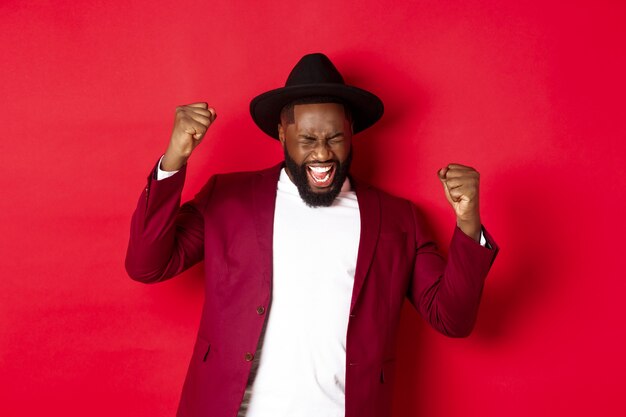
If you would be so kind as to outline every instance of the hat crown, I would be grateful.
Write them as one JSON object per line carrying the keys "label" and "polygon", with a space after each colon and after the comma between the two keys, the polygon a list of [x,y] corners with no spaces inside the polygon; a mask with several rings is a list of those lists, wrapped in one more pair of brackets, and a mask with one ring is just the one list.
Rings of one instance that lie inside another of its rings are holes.
{"label": "hat crown", "polygon": [[326,55],[319,53],[314,53],[303,56],[300,60],[294,67],[290,73],[285,84],[285,87],[310,84],[340,84],[345,85],[343,78],[337,69]]}
{"label": "hat crown", "polygon": [[382,101],[375,95],[363,89],[345,84],[343,77],[327,56],[321,53],[314,53],[303,56],[293,68],[288,77],[284,87],[271,90],[257,96],[250,101],[250,112],[254,121],[261,130],[275,139],[279,139],[278,126],[282,109],[288,104],[305,97],[334,97],[341,100],[344,104],[350,108],[354,126],[353,133],[358,133],[374,124],[383,115],[384,109]]}

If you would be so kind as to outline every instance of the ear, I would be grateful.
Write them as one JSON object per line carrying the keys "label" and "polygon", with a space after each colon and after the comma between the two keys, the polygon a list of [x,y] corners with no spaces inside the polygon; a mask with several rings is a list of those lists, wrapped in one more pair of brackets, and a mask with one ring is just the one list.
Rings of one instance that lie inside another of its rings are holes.
{"label": "ear", "polygon": [[283,148],[285,147],[285,131],[283,126],[282,123],[279,123],[277,127],[278,130],[279,140],[280,141]]}

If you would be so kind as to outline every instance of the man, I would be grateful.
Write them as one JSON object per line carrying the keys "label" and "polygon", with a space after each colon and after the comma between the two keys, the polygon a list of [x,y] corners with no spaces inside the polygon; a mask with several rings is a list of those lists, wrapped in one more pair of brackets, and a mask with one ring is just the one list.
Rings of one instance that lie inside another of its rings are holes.
{"label": "man", "polygon": [[352,135],[369,127],[383,115],[383,104],[375,95],[344,83],[343,78],[328,58],[320,53],[304,56],[290,73],[285,86],[257,96],[250,105],[252,117],[262,130],[282,143],[286,162],[262,171],[214,175],[192,201],[179,206],[188,159],[216,118],[216,111],[203,102],[179,107],[168,149],[152,171],[133,217],[126,264],[130,277],[141,282],[156,282],[173,277],[203,259],[205,266],[205,304],[178,411],[178,416],[317,417],[388,417],[394,376],[395,335],[403,300],[406,295],[425,319],[437,330],[454,338],[468,335],[474,325],[484,280],[498,249],[481,225],[478,200],[478,172],[454,163],[438,171],[446,196],[456,213],[457,223],[446,263],[425,228],[425,220],[412,204],[349,177]]}

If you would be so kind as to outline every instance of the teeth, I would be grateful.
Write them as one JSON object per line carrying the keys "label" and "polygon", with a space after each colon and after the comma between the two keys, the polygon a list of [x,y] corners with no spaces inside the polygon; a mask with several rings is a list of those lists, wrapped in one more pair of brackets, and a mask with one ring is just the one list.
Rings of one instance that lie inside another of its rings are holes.
{"label": "teeth", "polygon": [[312,177],[315,182],[320,183],[324,182],[328,180],[330,176],[330,174],[327,174],[323,179],[319,179],[319,181],[316,177],[312,176]]}
{"label": "teeth", "polygon": [[313,172],[318,173],[324,173],[329,171],[332,167],[332,166],[321,167],[317,166],[309,166],[309,167]]}

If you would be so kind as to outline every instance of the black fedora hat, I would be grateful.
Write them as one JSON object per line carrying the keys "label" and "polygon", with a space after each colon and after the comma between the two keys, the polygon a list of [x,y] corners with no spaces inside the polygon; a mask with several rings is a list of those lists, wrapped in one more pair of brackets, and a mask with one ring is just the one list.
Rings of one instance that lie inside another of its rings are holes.
{"label": "black fedora hat", "polygon": [[264,93],[251,100],[250,107],[251,116],[259,128],[273,138],[278,139],[278,132],[277,127],[280,121],[280,112],[284,106],[297,99],[314,96],[327,96],[336,98],[349,107],[352,115],[355,134],[373,125],[382,116],[384,109],[382,101],[375,95],[362,89],[345,84],[342,76],[327,56],[321,53],[307,54],[295,65],[288,77],[284,87],[275,89]]}

